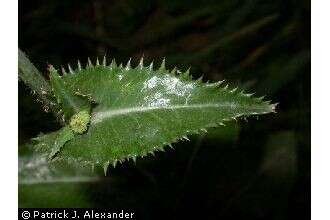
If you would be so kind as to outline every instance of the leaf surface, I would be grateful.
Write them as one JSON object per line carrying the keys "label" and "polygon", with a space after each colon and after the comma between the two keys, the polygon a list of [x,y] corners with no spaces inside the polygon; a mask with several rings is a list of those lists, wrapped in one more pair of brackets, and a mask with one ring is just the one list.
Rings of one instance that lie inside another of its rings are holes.
{"label": "leaf surface", "polygon": [[[193,81],[188,71],[184,74],[177,70],[169,71],[165,69],[165,61],[157,71],[152,68],[152,64],[148,67],[143,66],[142,60],[136,68],[131,68],[129,62],[126,67],[118,66],[113,62],[109,65],[94,65],[90,64],[84,69],[78,69],[67,75],[63,75],[61,79],[69,93],[87,97],[96,104],[91,111],[91,118],[89,127],[86,133],[79,135],[67,142],[58,154],[59,159],[68,159],[93,164],[102,164],[106,169],[109,164],[117,165],[115,163],[130,159],[134,160],[139,156],[144,156],[155,151],[163,150],[164,146],[168,145],[181,139],[187,139],[187,135],[204,132],[209,128],[218,126],[229,120],[245,116],[269,113],[274,111],[275,105],[260,98],[256,98],[237,89],[230,89],[220,82],[214,83],[203,83],[201,79]],[[39,138],[38,150],[49,152],[52,144],[58,134],[56,132]]]}

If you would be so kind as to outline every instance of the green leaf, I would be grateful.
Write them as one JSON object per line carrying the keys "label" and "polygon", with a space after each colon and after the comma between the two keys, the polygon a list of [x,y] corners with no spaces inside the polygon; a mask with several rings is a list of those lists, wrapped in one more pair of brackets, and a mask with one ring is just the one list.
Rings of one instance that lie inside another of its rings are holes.
{"label": "green leaf", "polygon": [[48,158],[51,159],[59,152],[66,142],[67,142],[74,138],[74,134],[70,128],[66,127],[65,127],[60,131],[58,132],[58,136],[54,142],[54,146],[53,146],[52,150],[49,155]]}
{"label": "green leaf", "polygon": [[[79,68],[70,74],[66,74],[59,78],[59,84],[65,85],[65,94],[70,94],[69,97],[76,96],[88,97],[88,100],[95,102],[95,106],[92,108],[89,128],[84,134],[75,136],[72,140],[68,141],[57,155],[57,159],[72,160],[93,165],[98,164],[103,165],[106,171],[109,164],[115,166],[117,162],[142,157],[150,153],[163,150],[165,146],[183,139],[188,139],[187,135],[205,132],[207,128],[220,126],[226,121],[245,116],[263,114],[274,112],[275,105],[260,98],[256,98],[237,89],[230,89],[221,82],[211,83],[203,83],[201,79],[193,80],[188,72],[182,73],[175,69],[171,72],[165,69],[165,60],[159,69],[155,70],[150,66],[145,68],[142,58],[137,68],[132,68],[129,61],[126,67],[118,66],[114,61],[108,66],[103,61],[103,66],[98,63],[94,66],[89,62],[86,69]],[[41,151],[50,153],[59,132],[55,132],[40,137],[36,148]]]}
{"label": "green leaf", "polygon": [[74,94],[66,87],[68,87],[65,82],[65,81],[61,79],[56,70],[53,66],[49,65],[50,79],[50,83],[57,102],[61,107],[61,108],[64,118],[63,122],[68,120],[75,114],[76,114],[81,111],[85,111],[89,112],[91,107],[91,105],[87,98]]}

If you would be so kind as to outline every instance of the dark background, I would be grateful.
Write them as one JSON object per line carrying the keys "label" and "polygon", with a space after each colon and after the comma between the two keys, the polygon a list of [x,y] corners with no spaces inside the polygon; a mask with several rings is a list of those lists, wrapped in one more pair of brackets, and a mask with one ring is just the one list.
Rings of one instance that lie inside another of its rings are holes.
{"label": "dark background", "polygon": [[[310,219],[310,1],[300,0],[210,0],[206,1],[184,0],[161,0],[155,1],[139,0],[95,1],[57,0],[19,1],[19,46],[46,77],[46,65],[51,64],[57,67],[71,63],[74,67],[78,59],[85,63],[88,56],[93,60],[106,54],[120,62],[126,62],[131,57],[135,65],[143,54],[148,63],[154,60],[157,66],[165,56],[169,67],[178,67],[183,70],[190,67],[195,79],[204,74],[204,80],[216,81],[225,79],[233,85],[237,85],[279,103],[278,113],[230,123],[225,127],[211,130],[207,135],[191,137],[192,141],[175,143],[175,150],[168,150],[164,153],[157,153],[155,158],[151,157],[137,160],[137,164],[125,163],[109,171],[108,176],[94,182],[80,183],[36,184],[19,191],[19,207],[96,207],[131,208],[139,212],[143,219],[184,219],[190,217],[206,219]],[[25,86],[19,82],[19,144],[24,144],[41,132],[55,131],[59,126],[51,114],[47,114]]]}

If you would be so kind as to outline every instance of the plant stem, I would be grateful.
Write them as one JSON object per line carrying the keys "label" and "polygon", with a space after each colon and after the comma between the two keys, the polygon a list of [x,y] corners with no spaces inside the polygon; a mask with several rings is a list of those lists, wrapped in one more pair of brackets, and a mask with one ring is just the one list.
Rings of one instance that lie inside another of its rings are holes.
{"label": "plant stem", "polygon": [[18,48],[18,65],[19,79],[21,79],[26,85],[30,87],[34,94],[35,93],[36,93],[44,105],[45,109],[51,109],[55,114],[57,111],[57,107],[50,97],[51,93],[51,88],[49,84],[46,80],[38,70],[30,61],[26,55]]}

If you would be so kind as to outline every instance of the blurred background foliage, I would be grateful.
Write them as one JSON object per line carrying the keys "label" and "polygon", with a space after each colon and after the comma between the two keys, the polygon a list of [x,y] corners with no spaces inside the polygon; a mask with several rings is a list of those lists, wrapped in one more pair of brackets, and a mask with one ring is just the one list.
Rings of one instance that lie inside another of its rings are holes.
{"label": "blurred background foliage", "polygon": [[[88,56],[93,60],[106,54],[110,58],[115,57],[118,62],[126,62],[130,56],[136,65],[142,54],[147,62],[154,61],[158,66],[164,56],[168,67],[185,70],[191,66],[191,72],[196,78],[204,74],[204,81],[228,80],[232,85],[239,85],[279,103],[278,114],[249,118],[247,123],[243,120],[229,123],[224,127],[211,130],[203,136],[192,137],[190,142],[175,143],[175,150],[168,150],[153,157],[138,160],[135,166],[131,161],[109,170],[108,175],[79,181],[65,177],[46,182],[27,182],[19,184],[19,207],[93,207],[130,208],[139,212],[143,219],[180,219],[190,216],[206,219],[231,219],[235,218],[254,219],[310,219],[310,213],[310,0],[182,0],[178,1],[166,0],[151,1],[147,0],[97,0],[91,1],[73,0],[19,1],[19,47],[26,52],[32,61],[47,77],[46,66],[51,63],[57,67],[76,64],[78,58],[85,63]],[[50,113],[46,113],[28,88],[19,82],[19,142],[21,146],[41,132],[45,133],[56,129],[60,126]],[[45,165],[46,174],[57,176]],[[26,148],[20,147],[20,151],[23,156]],[[34,174],[37,179],[42,177]]]}

